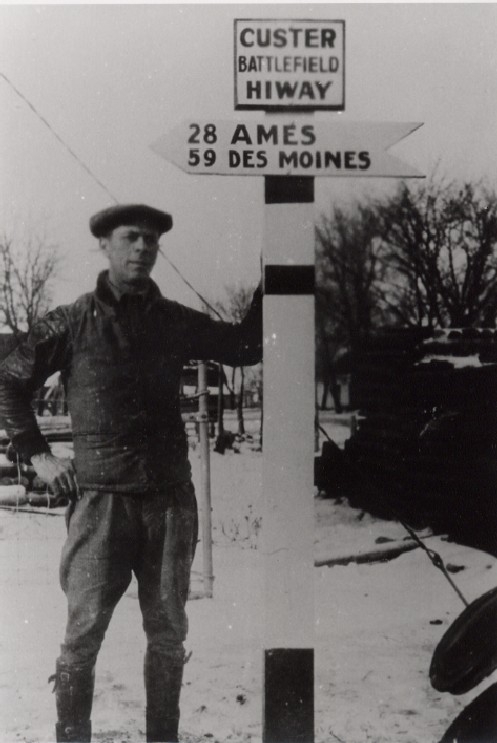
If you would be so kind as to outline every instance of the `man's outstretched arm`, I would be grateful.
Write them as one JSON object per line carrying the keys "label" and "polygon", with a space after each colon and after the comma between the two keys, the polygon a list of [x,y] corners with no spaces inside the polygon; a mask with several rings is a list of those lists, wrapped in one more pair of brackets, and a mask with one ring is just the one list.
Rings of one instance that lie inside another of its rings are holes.
{"label": "man's outstretched arm", "polygon": [[211,360],[231,366],[254,365],[262,360],[263,335],[262,320],[262,310],[263,298],[261,284],[254,293],[251,305],[244,319],[239,323],[232,323],[214,320],[205,314],[194,310],[187,310],[184,318],[185,324],[185,333],[188,339],[188,354],[190,359],[199,359]]}

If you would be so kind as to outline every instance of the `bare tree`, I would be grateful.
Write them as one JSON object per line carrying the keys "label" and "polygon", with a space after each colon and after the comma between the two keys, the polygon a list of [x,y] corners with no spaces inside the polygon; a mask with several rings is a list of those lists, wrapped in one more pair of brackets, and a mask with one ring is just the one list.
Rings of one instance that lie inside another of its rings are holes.
{"label": "bare tree", "polygon": [[321,367],[328,368],[326,353],[333,355],[337,345],[346,344],[368,333],[380,324],[437,327],[465,327],[475,325],[496,325],[497,310],[497,193],[481,184],[447,182],[434,174],[428,181],[420,184],[401,184],[395,194],[381,202],[358,205],[348,210],[335,209],[331,216],[323,216],[317,228],[317,260],[318,276],[317,309],[318,346],[322,351]]}
{"label": "bare tree", "polygon": [[384,286],[388,265],[382,259],[383,244],[380,239],[380,232],[376,204],[369,202],[364,204],[353,204],[347,209],[335,207],[331,215],[323,215],[316,228],[316,259],[317,279],[316,302],[316,367],[318,376],[323,380],[323,397],[321,407],[325,405],[328,389],[332,392],[336,411],[342,410],[333,359],[341,348],[355,344],[358,339],[368,335],[374,327],[384,320],[387,307],[384,301]]}
{"label": "bare tree", "polygon": [[386,271],[385,264],[381,259],[383,247],[379,238],[380,234],[376,205],[372,203],[354,205],[347,210],[336,207],[331,216],[323,215],[316,229],[317,253],[318,314],[323,314],[326,320],[320,323],[337,343],[347,343],[359,335],[368,334],[383,316],[384,308],[382,300],[383,289],[382,285]]}
{"label": "bare tree", "polygon": [[384,297],[389,300],[390,309],[403,323],[443,327],[467,327],[477,325],[495,325],[497,313],[497,194],[483,185],[448,183],[434,176],[421,185],[402,184],[395,195],[378,208],[390,286]]}
{"label": "bare tree", "polygon": [[57,272],[58,260],[56,248],[37,236],[22,243],[5,234],[0,241],[0,322],[7,327],[17,336],[30,329],[36,320],[49,309],[51,297],[51,282]]}

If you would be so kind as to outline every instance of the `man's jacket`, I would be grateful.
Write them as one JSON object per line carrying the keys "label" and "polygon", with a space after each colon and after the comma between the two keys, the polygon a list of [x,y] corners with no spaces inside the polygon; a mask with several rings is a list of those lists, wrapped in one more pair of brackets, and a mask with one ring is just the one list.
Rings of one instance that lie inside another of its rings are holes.
{"label": "man's jacket", "polygon": [[239,325],[215,321],[207,315],[164,298],[153,281],[145,298],[125,295],[118,301],[107,283],[107,271],[98,277],[96,291],[82,296],[73,304],[56,308],[36,324],[26,339],[0,365],[0,426],[5,428],[21,458],[27,462],[33,454],[49,450],[48,443],[40,432],[30,403],[34,392],[56,371],[60,371],[66,389],[74,442],[75,466],[80,487],[118,492],[139,493],[160,489],[163,484],[187,480],[190,476],[187,440],[181,415],[179,393],[183,365],[190,360],[212,360],[233,366],[256,364],[262,356],[262,297],[257,289],[249,313]]}

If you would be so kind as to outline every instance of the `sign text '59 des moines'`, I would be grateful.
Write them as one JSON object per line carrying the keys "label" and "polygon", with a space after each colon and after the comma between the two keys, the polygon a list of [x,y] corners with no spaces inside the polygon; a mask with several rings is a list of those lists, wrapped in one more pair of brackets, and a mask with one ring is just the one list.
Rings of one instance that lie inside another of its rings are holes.
{"label": "sign text '59 des moines'", "polygon": [[385,151],[419,127],[418,123],[360,122],[346,122],[328,123],[298,116],[294,119],[281,115],[267,116],[263,121],[251,120],[244,121],[212,120],[183,121],[151,145],[153,150],[188,173],[197,174],[242,175],[369,176],[415,177],[420,175],[416,169]]}

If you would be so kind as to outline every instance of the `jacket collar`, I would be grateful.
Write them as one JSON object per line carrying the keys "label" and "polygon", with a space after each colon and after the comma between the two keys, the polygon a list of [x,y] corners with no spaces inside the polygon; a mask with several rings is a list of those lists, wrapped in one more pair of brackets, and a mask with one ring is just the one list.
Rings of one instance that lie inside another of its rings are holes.
{"label": "jacket collar", "polygon": [[[105,310],[115,312],[120,302],[114,293],[110,285],[108,277],[108,270],[104,270],[98,275],[96,287],[94,294],[96,298]],[[149,309],[163,298],[158,286],[152,279],[149,279],[149,285],[147,291],[143,296],[146,309]]]}

